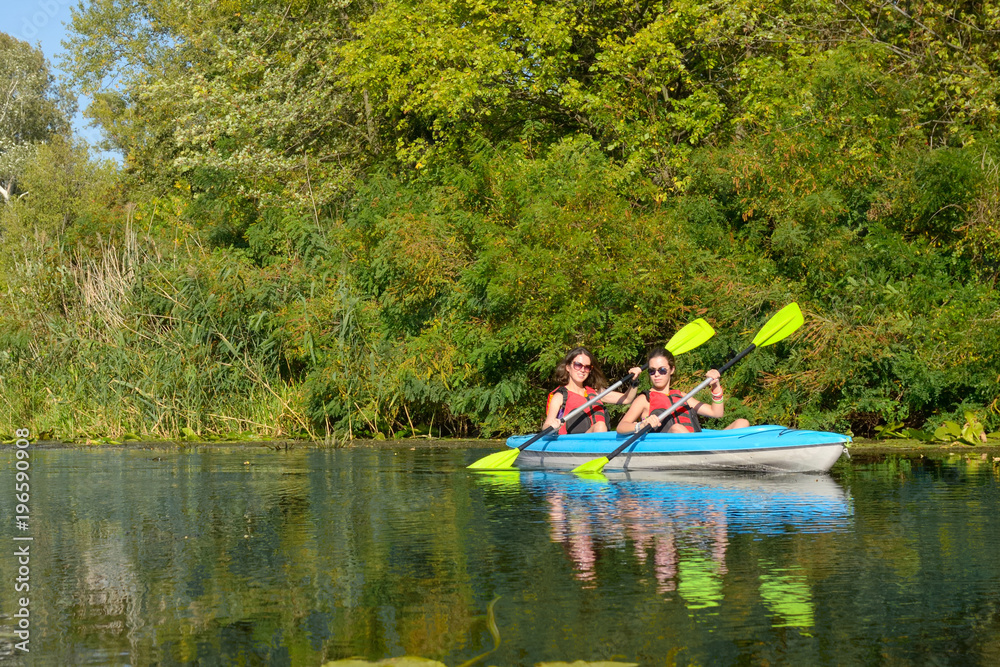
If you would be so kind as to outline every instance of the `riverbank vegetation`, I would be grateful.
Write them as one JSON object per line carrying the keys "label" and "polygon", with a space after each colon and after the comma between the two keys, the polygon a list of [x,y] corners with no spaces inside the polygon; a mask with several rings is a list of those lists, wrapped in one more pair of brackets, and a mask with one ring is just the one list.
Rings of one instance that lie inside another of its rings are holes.
{"label": "riverbank vegetation", "polygon": [[[509,3],[421,0],[376,3],[246,0],[213,3],[92,1],[75,11],[66,65],[75,89],[93,96],[87,112],[123,158],[121,166],[96,160],[65,129],[71,94],[49,82],[33,89],[52,121],[28,132],[25,118],[2,126],[3,181],[0,364],[4,431],[28,424],[58,437],[254,433],[265,435],[497,435],[536,430],[555,363],[570,345],[586,344],[615,376],[686,322],[703,315],[718,330],[716,339],[679,359],[683,387],[742,347],[768,315],[794,299],[807,315],[799,335],[742,361],[726,379],[728,416],[866,435],[934,432],[947,421],[968,425],[967,410],[987,433],[1000,427],[1000,141],[1000,5],[994,2],[938,3],[785,2]],[[45,64],[27,44],[5,39],[3,67],[46,77]]]}

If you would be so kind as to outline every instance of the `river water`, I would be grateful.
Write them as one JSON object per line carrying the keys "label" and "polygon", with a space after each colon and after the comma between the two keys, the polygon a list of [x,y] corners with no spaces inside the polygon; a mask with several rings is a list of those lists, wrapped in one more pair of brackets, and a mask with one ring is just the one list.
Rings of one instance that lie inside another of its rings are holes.
{"label": "river water", "polygon": [[[453,667],[493,649],[492,620],[500,645],[476,665],[533,665],[545,661],[612,660],[650,665],[811,664],[1000,665],[1000,462],[982,458],[883,456],[840,461],[829,475],[762,476],[686,474],[607,475],[603,480],[542,472],[476,473],[463,468],[490,449],[404,443],[375,448],[309,449],[202,448],[193,451],[38,449],[31,451],[30,524],[22,531],[15,527],[14,451],[0,450],[0,662],[12,664],[237,664],[316,665],[353,656],[373,661],[401,655],[423,656]],[[12,553],[30,544],[30,655],[16,649],[18,559]]]}

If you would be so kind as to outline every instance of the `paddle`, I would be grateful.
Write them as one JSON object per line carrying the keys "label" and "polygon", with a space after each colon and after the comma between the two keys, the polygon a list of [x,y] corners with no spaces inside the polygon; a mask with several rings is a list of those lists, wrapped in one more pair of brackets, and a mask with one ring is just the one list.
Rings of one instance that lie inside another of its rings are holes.
{"label": "paddle", "polygon": [[[756,348],[773,344],[785,338],[795,331],[803,324],[804,320],[800,310],[795,302],[787,306],[771,317],[761,329],[748,347],[731,359],[719,369],[720,376]],[[575,468],[572,472],[581,473],[590,473],[601,472],[606,465],[631,445],[652,430],[652,426],[646,425],[607,456],[594,459]],[[657,416],[662,420],[687,403],[687,401],[711,383],[711,379],[706,378],[702,383],[670,407],[656,412]]]}
{"label": "paddle", "polygon": [[[607,394],[632,378],[631,374],[626,374],[623,378],[600,393],[581,406],[562,417],[559,426],[550,426],[528,440],[517,448],[494,453],[486,456],[469,465],[469,469],[501,469],[511,467],[521,451],[540,439],[558,431],[561,425],[580,414],[603,398]],[[685,326],[674,334],[665,347],[674,354],[678,355],[700,346],[714,335],[714,329],[703,319],[699,318]],[[641,370],[647,369],[645,364]]]}

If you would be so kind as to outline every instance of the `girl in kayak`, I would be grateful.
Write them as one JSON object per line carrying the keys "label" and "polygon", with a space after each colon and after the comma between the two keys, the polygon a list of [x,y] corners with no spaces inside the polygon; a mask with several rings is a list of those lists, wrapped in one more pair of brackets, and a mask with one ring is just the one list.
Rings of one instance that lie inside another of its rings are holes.
{"label": "girl in kayak", "polygon": [[549,394],[545,421],[542,428],[559,427],[559,434],[594,432],[604,432],[608,430],[607,419],[603,403],[620,404],[631,404],[636,395],[636,381],[642,370],[637,367],[630,368],[633,380],[631,388],[625,393],[611,391],[600,401],[569,421],[560,425],[560,419],[587,402],[607,386],[607,382],[599,367],[594,363],[592,354],[585,347],[578,347],[569,351],[558,365],[555,372],[555,380],[563,385]]}
{"label": "girl in kayak", "polygon": [[[649,424],[654,432],[687,433],[701,431],[698,415],[715,418],[724,417],[724,393],[719,381],[720,375],[716,369],[708,370],[707,377],[714,380],[710,385],[712,404],[707,404],[692,398],[683,406],[662,420],[651,412],[669,407],[682,398],[686,393],[671,388],[671,380],[675,370],[674,356],[664,348],[656,348],[649,354],[649,374],[653,385],[650,391],[637,396],[616,428],[619,434],[633,434]],[[739,418],[725,429],[743,428],[750,425],[746,419]]]}

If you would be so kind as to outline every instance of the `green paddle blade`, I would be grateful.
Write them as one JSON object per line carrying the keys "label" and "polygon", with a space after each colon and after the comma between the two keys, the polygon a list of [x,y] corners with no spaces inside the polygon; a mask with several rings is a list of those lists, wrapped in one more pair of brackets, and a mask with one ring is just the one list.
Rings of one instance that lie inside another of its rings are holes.
{"label": "green paddle blade", "polygon": [[467,467],[470,469],[485,469],[496,470],[500,469],[511,468],[521,451],[515,448],[490,454],[476,461]]}
{"label": "green paddle blade", "polygon": [[797,304],[793,302],[771,317],[753,340],[753,344],[757,347],[767,346],[782,340],[800,328],[804,322],[804,318]]}
{"label": "green paddle blade", "polygon": [[703,319],[699,318],[683,327],[674,334],[666,345],[666,349],[675,355],[680,355],[697,347],[708,341],[715,333],[714,329]]}
{"label": "green paddle blade", "polygon": [[571,471],[575,473],[600,473],[610,460],[606,457],[600,457],[580,465]]}
{"label": "green paddle blade", "polygon": [[473,474],[481,484],[482,483],[501,488],[520,487],[521,481],[521,471],[518,469],[503,469],[499,470],[482,470]]}
{"label": "green paddle blade", "polygon": [[590,482],[605,484],[609,483],[608,478],[601,472],[585,472],[581,473],[574,470],[570,472],[575,472],[578,479]]}

